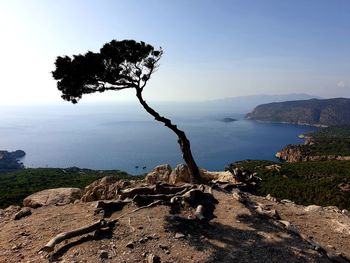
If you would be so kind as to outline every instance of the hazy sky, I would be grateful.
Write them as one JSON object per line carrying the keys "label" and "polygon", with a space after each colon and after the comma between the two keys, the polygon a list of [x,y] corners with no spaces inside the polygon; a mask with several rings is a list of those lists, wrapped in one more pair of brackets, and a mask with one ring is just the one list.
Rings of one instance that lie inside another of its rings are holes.
{"label": "hazy sky", "polygon": [[[350,96],[350,1],[346,0],[216,0],[122,0],[94,0],[0,0],[0,89],[0,104],[38,102],[63,103],[50,72],[54,69],[53,64],[57,55],[71,55],[88,51],[98,51],[103,44],[113,39],[129,39],[142,40],[157,47],[161,46],[165,52],[159,69],[148,84],[144,95],[147,100],[202,100],[256,94],[272,94],[305,93],[327,97]],[[134,92],[130,90],[105,94],[96,94],[83,97],[83,101],[102,100],[134,100]]]}

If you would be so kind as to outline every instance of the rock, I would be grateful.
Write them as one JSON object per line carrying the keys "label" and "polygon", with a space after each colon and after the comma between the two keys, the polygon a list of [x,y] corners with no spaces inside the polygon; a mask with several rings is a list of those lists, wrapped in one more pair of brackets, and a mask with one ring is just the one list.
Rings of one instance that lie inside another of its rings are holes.
{"label": "rock", "polygon": [[126,247],[130,248],[131,249],[135,248],[134,247],[134,245],[132,241],[128,243],[127,243]]}
{"label": "rock", "polygon": [[49,189],[38,192],[31,195],[27,197],[23,200],[23,205],[26,207],[36,208],[38,207],[50,205],[63,205],[68,204],[73,202],[77,199],[80,199],[83,193],[81,189],[77,188],[56,188],[54,189]]}
{"label": "rock", "polygon": [[338,207],[334,206],[328,206],[324,208],[327,210],[335,213],[339,213],[340,215],[341,211]]}
{"label": "rock", "polygon": [[175,235],[176,240],[177,239],[184,238],[187,237],[182,233],[177,232]]}
{"label": "rock", "polygon": [[145,242],[149,239],[145,238],[141,238],[140,240],[139,238],[139,243],[143,243],[141,244],[145,243],[147,243]]}
{"label": "rock", "polygon": [[168,250],[169,249],[168,246],[161,244],[159,244],[158,247],[164,250]]}
{"label": "rock", "polygon": [[109,256],[107,251],[103,250],[101,250],[99,255],[101,259],[107,259],[108,257]]}
{"label": "rock", "polygon": [[200,169],[200,171],[201,177],[207,181],[214,181],[224,183],[228,183],[237,184],[238,182],[236,176],[229,171],[209,171],[202,169]]}
{"label": "rock", "polygon": [[268,194],[265,198],[270,201],[275,202],[277,202],[277,198],[274,197],[269,194]]}
{"label": "rock", "polygon": [[350,184],[348,183],[342,183],[338,185],[338,188],[341,190],[339,191],[346,192],[350,192]]}
{"label": "rock", "polygon": [[[280,171],[281,167],[281,166],[276,164],[272,164],[272,165],[265,166],[265,169],[270,170],[274,170],[278,172]],[[279,158],[281,157],[278,157],[278,153],[276,153],[276,157]]]}
{"label": "rock", "polygon": [[261,216],[265,217],[266,218],[271,218],[277,220],[281,219],[277,211],[278,210],[272,209],[270,210],[266,209],[263,207],[259,205],[256,208],[256,212]]}
{"label": "rock", "polygon": [[121,180],[115,177],[111,176],[107,176],[95,181],[86,187],[85,188],[84,194],[81,199],[84,202],[90,202],[100,200],[109,200],[117,198],[118,192],[121,189],[132,184],[131,181],[125,180]]}
{"label": "rock", "polygon": [[290,204],[294,204],[294,202],[288,199],[283,199],[279,202],[286,204],[286,203]]}
{"label": "rock", "polygon": [[25,207],[23,208],[18,212],[14,215],[14,220],[18,220],[24,217],[31,215],[32,213],[30,209],[31,208]]}
{"label": "rock", "polygon": [[279,220],[280,223],[289,231],[295,234],[299,235],[299,233],[297,229],[288,221],[284,220]]}
{"label": "rock", "polygon": [[346,209],[344,209],[340,212],[344,215],[349,215],[349,211]]}
{"label": "rock", "polygon": [[11,250],[16,250],[20,248],[18,245],[13,245],[11,248]]}
{"label": "rock", "polygon": [[146,175],[145,181],[150,184],[154,184],[158,182],[165,182],[165,183],[169,182],[169,177],[172,172],[171,166],[168,164],[164,164],[162,165],[156,166],[151,172]]}
{"label": "rock", "polygon": [[305,213],[306,212],[314,212],[321,211],[322,209],[322,207],[317,205],[310,205],[304,208]]}
{"label": "rock", "polygon": [[242,203],[245,201],[244,195],[242,194],[240,190],[236,189],[232,192],[232,197],[236,200]]}
{"label": "rock", "polygon": [[156,255],[152,254],[149,254],[147,257],[147,263],[160,263],[161,261],[160,257]]}
{"label": "rock", "polygon": [[3,210],[2,209],[2,214],[3,216],[12,217],[13,215],[21,210],[21,207],[20,206],[16,206],[12,205],[8,207]]}
{"label": "rock", "polygon": [[176,166],[176,167],[169,176],[169,182],[170,184],[189,183],[191,182],[191,178],[187,165],[183,164],[180,164]]}
{"label": "rock", "polygon": [[196,209],[195,214],[196,218],[198,218],[200,220],[204,220],[206,219],[204,215],[204,206],[202,205],[198,205]]}
{"label": "rock", "polygon": [[[145,181],[150,184],[154,184],[158,182],[171,183],[169,184],[190,183],[191,181],[191,177],[187,165],[183,164],[177,165],[175,169],[172,171],[170,165],[166,164],[160,165],[155,167],[153,171],[147,174]],[[200,174],[203,179],[207,181],[215,181],[227,183],[231,183],[235,184],[239,182],[238,181],[235,176],[229,171],[208,171],[204,169],[200,169]]]}

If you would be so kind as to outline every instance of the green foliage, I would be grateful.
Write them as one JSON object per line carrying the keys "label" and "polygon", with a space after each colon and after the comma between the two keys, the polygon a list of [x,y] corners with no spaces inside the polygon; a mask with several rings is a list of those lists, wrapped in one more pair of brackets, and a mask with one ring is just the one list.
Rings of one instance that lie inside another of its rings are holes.
{"label": "green foliage", "polygon": [[312,137],[314,144],[310,145],[303,145],[302,148],[303,154],[314,155],[331,155],[350,156],[350,125],[344,125],[340,126],[333,126],[325,128],[320,129],[316,132],[307,135]]}
{"label": "green foliage", "polygon": [[127,173],[117,170],[98,171],[86,169],[72,168],[65,169],[55,168],[35,168],[31,169],[26,169],[20,170],[13,172],[0,174],[0,209],[12,205],[21,205],[24,198],[33,193],[46,189],[61,187],[72,187],[83,188],[94,181],[105,176],[114,176],[120,179],[136,179],[143,178],[129,175]]}
{"label": "green foliage", "polygon": [[[343,209],[350,209],[350,192],[341,191],[339,187],[340,183],[350,184],[350,161],[321,161],[290,163],[277,163],[269,161],[243,161],[232,165],[254,172],[257,172],[259,177],[263,179],[260,186],[257,190],[257,194],[264,195],[270,194],[281,199],[289,199],[299,204],[306,205],[315,204],[325,206],[333,205]],[[275,169],[270,170],[265,167],[273,164],[282,166],[279,171]]]}
{"label": "green foliage", "polygon": [[88,94],[96,92],[103,92],[107,90],[120,90],[128,88],[143,89],[157,66],[157,63],[161,57],[163,52],[161,48],[157,50],[152,46],[143,42],[137,42],[133,40],[123,40],[121,41],[114,40],[103,45],[99,52],[95,53],[90,51],[83,55],[79,54],[72,57],[67,56],[61,57],[57,57],[55,63],[56,69],[52,73],[54,79],[57,80],[57,87],[62,93],[62,98],[76,104],[83,94]]}

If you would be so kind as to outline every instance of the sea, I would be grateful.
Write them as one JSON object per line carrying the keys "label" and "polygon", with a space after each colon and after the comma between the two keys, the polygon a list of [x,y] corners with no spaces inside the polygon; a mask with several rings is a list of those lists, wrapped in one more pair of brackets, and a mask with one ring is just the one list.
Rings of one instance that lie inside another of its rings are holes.
{"label": "sea", "polygon": [[[173,167],[183,162],[176,135],[161,123],[157,122],[138,104],[134,103],[119,102],[117,103],[79,103],[75,105],[67,103],[55,105],[15,106],[0,106],[0,150],[24,150],[26,154],[22,161],[26,167],[58,167],[62,168],[73,167],[108,170],[113,169],[122,170],[134,175],[140,174],[150,171],[156,166],[162,164],[169,164]],[[192,153],[199,167],[211,170],[223,170],[226,165],[236,161],[248,159],[261,159],[277,161],[274,154],[288,144],[304,143],[297,135],[313,131],[315,127],[273,123],[263,123],[243,118],[246,112],[233,112],[224,109],[216,110],[202,105],[198,108],[188,103],[155,103],[151,105],[162,115],[169,118],[181,129],[185,132],[191,143]],[[224,122],[223,118],[235,118],[234,122]]]}

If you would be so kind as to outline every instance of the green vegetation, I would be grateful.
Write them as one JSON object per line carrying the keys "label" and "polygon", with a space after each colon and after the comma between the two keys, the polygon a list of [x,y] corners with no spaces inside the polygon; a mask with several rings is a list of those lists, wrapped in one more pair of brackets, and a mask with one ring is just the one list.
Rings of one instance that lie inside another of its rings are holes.
{"label": "green vegetation", "polygon": [[331,137],[332,138],[350,138],[350,125],[342,125],[338,126],[333,126],[320,129],[317,131],[310,134],[313,138],[318,139],[322,139]]}
{"label": "green vegetation", "polygon": [[312,137],[313,144],[305,145],[302,146],[302,150],[303,154],[314,155],[331,155],[350,156],[350,125],[344,125],[340,126],[334,126],[320,129],[316,132],[307,135]]}
{"label": "green vegetation", "polygon": [[105,176],[114,176],[123,179],[135,179],[142,178],[141,176],[135,177],[121,171],[117,170],[98,171],[86,169],[81,169],[73,167],[73,168],[62,169],[58,168],[46,168],[24,169],[8,173],[4,173],[0,174],[0,209],[12,205],[21,205],[24,198],[33,193],[46,189],[61,187],[74,187],[83,188],[94,181]]}
{"label": "green vegetation", "polygon": [[[257,194],[264,195],[270,194],[281,199],[289,199],[299,204],[306,205],[315,204],[325,206],[329,206],[333,205],[343,209],[350,209],[350,161],[321,161],[290,163],[277,163],[269,161],[244,161],[235,163],[230,165],[231,168],[239,167],[243,169],[248,170],[253,173],[257,172],[262,181],[256,192]],[[271,165],[277,165],[281,168],[272,167],[266,168]]]}

